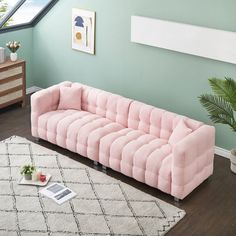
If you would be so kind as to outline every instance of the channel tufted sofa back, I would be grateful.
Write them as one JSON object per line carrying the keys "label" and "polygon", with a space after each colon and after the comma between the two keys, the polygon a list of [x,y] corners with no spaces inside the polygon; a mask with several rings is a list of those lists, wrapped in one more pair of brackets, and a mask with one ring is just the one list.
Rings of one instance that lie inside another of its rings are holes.
{"label": "channel tufted sofa back", "polygon": [[136,101],[132,101],[129,109],[128,122],[128,127],[131,128],[136,129],[155,136],[162,139],[168,140],[174,129],[180,120],[183,119],[190,129],[195,130],[200,127],[203,123],[183,116],[170,112],[152,106]]}
{"label": "channel tufted sofa back", "polygon": [[136,129],[163,139],[168,140],[171,134],[178,123],[180,119],[184,119],[185,121],[192,130],[195,130],[200,127],[203,123],[168,111],[127,98],[102,90],[78,83],[64,82],[64,86],[77,86],[82,87],[82,91],[81,106],[82,110],[107,118],[112,121],[120,124],[124,126],[124,127]]}
{"label": "channel tufted sofa back", "polygon": [[71,86],[82,86],[82,91],[81,106],[82,110],[90,112],[98,115],[108,119],[114,122],[116,122],[124,126],[125,127],[127,127],[128,123],[128,117],[129,107],[132,101],[131,99],[125,98],[121,96],[114,94],[98,89],[93,88],[88,86],[76,83]]}

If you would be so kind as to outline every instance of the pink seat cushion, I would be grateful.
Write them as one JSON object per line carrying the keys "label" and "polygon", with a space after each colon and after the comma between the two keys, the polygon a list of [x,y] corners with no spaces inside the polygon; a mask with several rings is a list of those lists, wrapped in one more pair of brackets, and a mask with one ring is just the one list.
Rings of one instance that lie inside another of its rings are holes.
{"label": "pink seat cushion", "polygon": [[68,109],[81,110],[81,101],[82,87],[77,86],[75,87],[71,87],[61,86],[60,89],[60,98],[58,108],[58,110],[66,110]]}
{"label": "pink seat cushion", "polygon": [[187,127],[183,119],[181,119],[178,123],[176,127],[173,131],[170,137],[168,142],[172,145],[176,144],[178,142],[191,133],[192,131],[191,129]]}
{"label": "pink seat cushion", "polygon": [[171,145],[167,143],[167,140],[158,138],[156,136],[148,134],[142,131],[129,128],[124,128],[116,132],[110,133],[100,139],[99,154],[99,161],[100,163],[126,175],[134,178],[151,186],[157,187],[166,192],[170,193],[171,165],[171,158],[170,154],[172,150]]}
{"label": "pink seat cushion", "polygon": [[115,133],[124,128],[123,126],[117,123],[113,122],[106,118],[90,113],[86,111],[79,111],[71,109],[72,110],[60,110],[48,112],[44,114],[39,117],[38,126],[38,131],[41,138],[49,140],[49,141],[62,147],[81,154],[88,157],[93,160],[98,160],[99,152],[100,140],[109,134]]}

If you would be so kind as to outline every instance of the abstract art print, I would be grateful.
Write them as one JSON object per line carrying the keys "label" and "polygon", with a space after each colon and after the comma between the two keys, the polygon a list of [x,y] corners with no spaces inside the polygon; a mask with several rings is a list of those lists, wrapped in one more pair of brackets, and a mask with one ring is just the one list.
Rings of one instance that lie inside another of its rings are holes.
{"label": "abstract art print", "polygon": [[95,46],[94,48],[95,40],[95,12],[78,9],[72,9],[72,48],[78,50],[88,53],[93,54],[95,53]]}

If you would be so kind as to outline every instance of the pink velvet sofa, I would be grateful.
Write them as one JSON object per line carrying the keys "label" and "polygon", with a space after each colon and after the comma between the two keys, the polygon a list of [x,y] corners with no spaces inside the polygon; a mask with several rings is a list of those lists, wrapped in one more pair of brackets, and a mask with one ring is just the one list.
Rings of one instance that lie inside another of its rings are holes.
{"label": "pink velvet sofa", "polygon": [[206,125],[198,121],[145,104],[131,99],[77,83],[65,82],[37,92],[31,96],[31,120],[32,136],[43,139],[86,157],[105,166],[152,186],[179,199],[183,199],[201,183],[213,173],[213,167],[215,132],[214,127]]}

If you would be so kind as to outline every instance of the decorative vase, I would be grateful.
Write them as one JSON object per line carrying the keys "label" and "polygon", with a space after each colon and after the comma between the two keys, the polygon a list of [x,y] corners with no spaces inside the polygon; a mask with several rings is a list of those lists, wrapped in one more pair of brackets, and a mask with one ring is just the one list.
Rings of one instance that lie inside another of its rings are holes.
{"label": "decorative vase", "polygon": [[0,63],[4,63],[5,59],[5,49],[2,47],[0,47]]}
{"label": "decorative vase", "polygon": [[25,180],[32,180],[32,175],[28,174],[25,174],[24,176]]}
{"label": "decorative vase", "polygon": [[13,62],[17,60],[17,53],[16,52],[14,53],[10,53],[10,58],[12,62],[13,60]]}
{"label": "decorative vase", "polygon": [[232,149],[230,154],[231,166],[231,171],[236,174],[236,148],[234,149]]}
{"label": "decorative vase", "polygon": [[32,181],[35,181],[33,182],[38,181],[38,175],[36,171],[35,170],[32,174]]}

